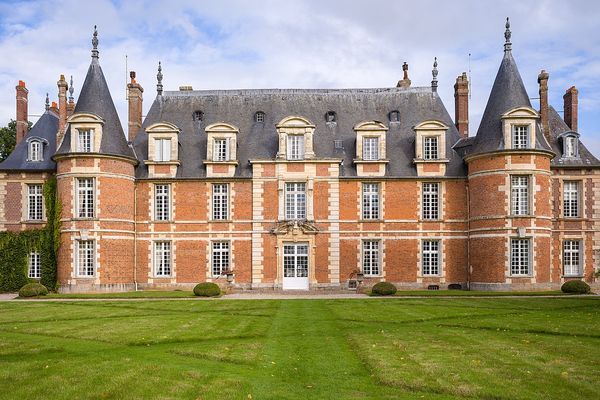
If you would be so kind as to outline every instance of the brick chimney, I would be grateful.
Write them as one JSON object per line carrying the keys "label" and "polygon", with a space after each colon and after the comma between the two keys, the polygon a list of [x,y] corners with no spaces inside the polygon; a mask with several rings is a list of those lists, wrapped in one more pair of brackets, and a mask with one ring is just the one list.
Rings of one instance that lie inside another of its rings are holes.
{"label": "brick chimney", "polygon": [[457,77],[454,87],[455,107],[455,124],[462,138],[467,138],[469,135],[469,116],[468,107],[469,85],[466,71]]}
{"label": "brick chimney", "polygon": [[403,79],[399,81],[398,80],[397,87],[405,88],[409,88],[411,84],[411,81],[408,76],[408,65],[405,61],[402,66],[403,74]]}
{"label": "brick chimney", "polygon": [[140,84],[136,82],[136,75],[135,71],[131,71],[130,74],[131,82],[127,85],[128,93],[128,140],[133,141],[139,130],[142,126],[142,112],[143,96],[142,98],[143,89]]}
{"label": "brick chimney", "polygon": [[57,137],[57,143],[61,143],[64,134],[67,117],[67,93],[68,85],[65,79],[64,75],[61,74],[58,83],[57,81],[58,91],[58,101],[59,121]]}
{"label": "brick chimney", "polygon": [[563,97],[564,103],[564,120],[571,130],[577,132],[578,128],[578,91],[574,85],[568,89]]}
{"label": "brick chimney", "polygon": [[548,110],[549,106],[548,99],[548,84],[549,74],[543,69],[538,76],[539,91],[540,101],[540,113],[542,128],[543,132],[547,139],[549,139],[550,133],[548,115]]}
{"label": "brick chimney", "polygon": [[24,81],[20,80],[16,88],[16,145],[20,142],[28,132],[28,89],[27,89]]}

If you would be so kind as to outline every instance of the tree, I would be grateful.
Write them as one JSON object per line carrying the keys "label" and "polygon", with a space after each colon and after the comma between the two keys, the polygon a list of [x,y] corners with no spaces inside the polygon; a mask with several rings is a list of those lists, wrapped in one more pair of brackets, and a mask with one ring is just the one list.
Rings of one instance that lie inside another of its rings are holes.
{"label": "tree", "polygon": [[[0,128],[0,162],[5,160],[10,154],[13,151],[16,144],[16,121],[11,119],[7,126]],[[29,129],[31,129],[33,123],[28,122]]]}

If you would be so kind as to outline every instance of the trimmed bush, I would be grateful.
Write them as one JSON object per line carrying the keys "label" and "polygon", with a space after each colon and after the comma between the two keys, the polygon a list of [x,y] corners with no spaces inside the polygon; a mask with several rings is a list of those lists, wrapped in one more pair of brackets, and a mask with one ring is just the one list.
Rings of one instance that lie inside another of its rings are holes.
{"label": "trimmed bush", "polygon": [[586,283],[580,280],[572,280],[564,283],[561,288],[561,291],[565,293],[582,294],[587,294],[591,292],[590,286]]}
{"label": "trimmed bush", "polygon": [[397,291],[397,288],[392,283],[388,282],[379,282],[373,286],[371,292],[373,295],[384,296],[394,295]]}
{"label": "trimmed bush", "polygon": [[48,289],[43,285],[39,283],[30,283],[23,286],[19,291],[19,297],[31,297],[44,296],[48,294]]}
{"label": "trimmed bush", "polygon": [[209,297],[215,297],[220,295],[221,291],[218,285],[214,283],[206,282],[197,284],[194,288],[193,291],[196,296]]}

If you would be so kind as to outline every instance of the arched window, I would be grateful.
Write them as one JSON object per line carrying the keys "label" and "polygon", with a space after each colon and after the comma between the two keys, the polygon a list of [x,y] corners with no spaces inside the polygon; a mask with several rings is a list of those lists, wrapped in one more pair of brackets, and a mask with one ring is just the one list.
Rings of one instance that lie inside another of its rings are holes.
{"label": "arched window", "polygon": [[31,161],[42,161],[43,159],[42,144],[39,140],[32,140],[29,144],[29,149],[28,160]]}
{"label": "arched window", "polygon": [[260,123],[264,123],[265,117],[265,113],[261,111],[257,111],[255,114],[255,122]]}
{"label": "arched window", "polygon": [[325,116],[325,118],[326,122],[331,123],[333,123],[337,121],[337,117],[335,112],[333,111],[328,111]]}
{"label": "arched window", "polygon": [[202,121],[203,121],[204,115],[203,111],[197,110],[193,112],[193,120],[197,122]]}

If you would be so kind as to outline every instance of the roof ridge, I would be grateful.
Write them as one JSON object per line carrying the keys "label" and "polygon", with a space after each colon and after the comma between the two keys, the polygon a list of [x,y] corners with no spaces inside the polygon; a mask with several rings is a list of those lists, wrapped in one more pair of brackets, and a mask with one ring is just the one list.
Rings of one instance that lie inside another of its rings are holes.
{"label": "roof ridge", "polygon": [[431,87],[422,87],[400,88],[395,87],[377,88],[319,88],[315,89],[305,88],[273,88],[251,89],[217,89],[195,90],[183,90],[163,91],[163,96],[180,96],[184,97],[194,95],[228,95],[251,94],[279,94],[283,93],[290,94],[328,94],[361,93],[373,94],[380,93],[418,93],[425,92],[432,93]]}

